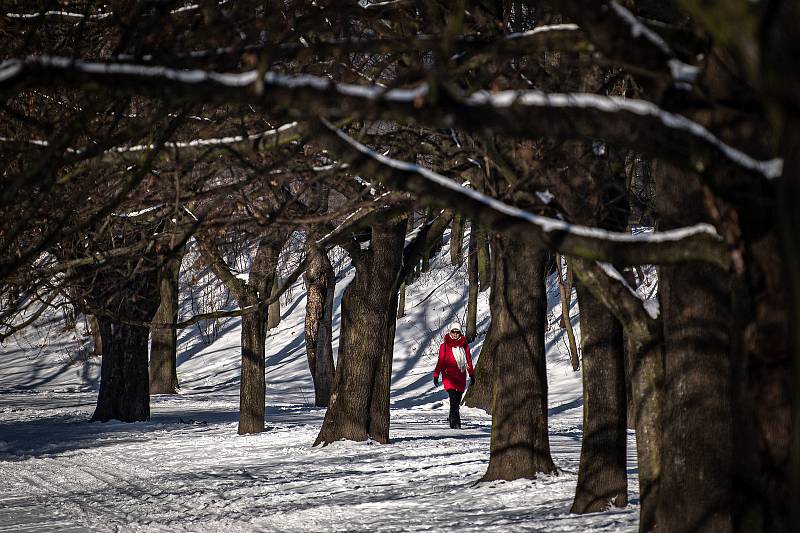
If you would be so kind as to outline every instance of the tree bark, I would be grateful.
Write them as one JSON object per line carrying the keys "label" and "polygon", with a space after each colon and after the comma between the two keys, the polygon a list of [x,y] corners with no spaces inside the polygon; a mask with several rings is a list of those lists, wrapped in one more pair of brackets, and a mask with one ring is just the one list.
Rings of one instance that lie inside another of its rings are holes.
{"label": "tree bark", "polygon": [[479,227],[476,228],[477,236],[477,255],[480,287],[478,291],[483,292],[491,286],[491,265],[489,239],[486,230]]}
{"label": "tree bark", "polygon": [[95,314],[89,314],[87,317],[90,327],[90,333],[92,337],[93,341],[93,356],[101,356],[103,352],[102,337],[101,333],[100,324]]}
{"label": "tree bark", "polygon": [[464,222],[464,218],[461,214],[456,214],[453,219],[451,228],[450,243],[450,254],[451,264],[454,266],[460,266],[463,262],[463,244]]}
{"label": "tree bark", "polygon": [[[173,326],[168,328],[151,327],[151,341],[149,379],[150,383],[150,394],[177,394],[178,384],[176,364],[177,346],[177,329]],[[159,278],[160,304],[153,321],[155,324],[162,323],[176,324],[178,317],[178,290],[181,259],[176,258],[165,262],[159,269]]]}
{"label": "tree bark", "polygon": [[240,387],[240,416],[238,434],[244,434],[263,432],[264,426],[266,381],[265,374],[265,351],[266,327],[269,322],[268,309],[262,302],[266,300],[265,296],[271,292],[281,250],[287,235],[281,232],[262,237],[257,250],[250,273],[248,282],[240,292],[238,298],[240,307],[258,306],[256,312],[243,315],[241,339],[242,355],[242,363]]}
{"label": "tree bark", "polygon": [[653,320],[646,311],[641,300],[620,280],[610,277],[594,262],[572,257],[571,263],[582,284],[613,313],[624,326],[626,333],[631,340],[631,391],[633,397],[637,446],[640,492],[640,520],[639,529],[642,533],[654,530],[659,499],[659,487],[662,457],[662,412],[664,400],[663,393],[663,332],[661,316]]}
{"label": "tree bark", "polygon": [[265,376],[265,348],[267,316],[268,310],[263,304],[271,290],[278,262],[279,254],[287,237],[283,230],[277,230],[264,234],[260,239],[247,282],[233,275],[216,248],[202,236],[197,237],[200,251],[207,265],[229,289],[236,299],[240,308],[253,308],[253,312],[242,314],[241,350],[242,354],[240,390],[240,414],[238,433],[243,434],[262,432],[264,427],[266,381]]}
{"label": "tree bark", "polygon": [[[430,260],[440,254],[443,248],[443,232],[438,237],[427,254],[423,254],[423,264],[422,271],[427,273],[430,269]],[[430,223],[435,218],[433,209],[429,207],[426,217],[426,223]]]}
{"label": "tree bark", "polygon": [[555,261],[558,278],[560,299],[562,314],[561,320],[567,333],[570,353],[570,358],[573,370],[577,371],[580,365],[577,344],[570,318],[571,297],[573,284],[571,271],[568,261],[566,267],[567,272],[566,279],[561,270],[561,258],[560,254],[555,254]]}
{"label": "tree bark", "polygon": [[[667,532],[725,532],[734,530],[734,435],[732,406],[731,315],[731,291],[729,274],[716,266],[704,263],[688,263],[680,266],[664,265],[659,267],[659,296],[664,327],[665,355],[663,428],[663,457],[657,516],[657,529]],[[657,180],[657,205],[661,230],[701,222],[707,209],[698,178],[661,164]]]}
{"label": "tree bark", "polygon": [[[478,360],[475,366],[476,380],[475,385],[469,386],[461,403],[467,406],[483,409],[488,414],[492,414],[492,406],[494,394],[494,382],[495,378],[494,365],[494,356],[496,349],[496,337],[497,323],[494,318],[499,315],[500,311],[497,300],[498,289],[493,286],[490,295],[490,314],[492,318],[491,322],[479,354]],[[496,270],[497,254],[491,256],[492,270]]]}
{"label": "tree bark", "polygon": [[405,316],[406,289],[406,284],[405,282],[401,284],[399,291],[399,295],[398,310],[397,315],[399,319]]}
{"label": "tree bark", "polygon": [[315,445],[326,444],[342,439],[360,441],[371,439],[381,443],[389,443],[389,384],[397,306],[397,292],[402,264],[406,222],[402,221],[373,225],[369,250],[350,250],[356,272],[354,279],[346,289],[343,296],[339,356],[329,407]]}
{"label": "tree bark", "polygon": [[242,354],[240,389],[240,416],[238,428],[238,434],[256,433],[264,431],[265,402],[266,383],[265,376],[265,354],[266,324],[264,318],[265,312],[261,305],[257,312],[242,315],[241,350]]}
{"label": "tree bark", "polygon": [[[278,327],[281,321],[281,307],[280,298],[271,303],[268,310],[267,327],[267,331]],[[279,277],[276,272],[272,277],[273,278],[270,295],[271,296],[279,290]]]}
{"label": "tree bark", "polygon": [[91,420],[105,422],[113,419],[125,422],[132,422],[148,420],[150,415],[149,399],[147,354],[148,350],[149,328],[121,323],[114,323],[106,318],[99,318],[103,342],[100,386],[96,408]]}
{"label": "tree bark", "polygon": [[[111,316],[98,316],[102,342],[101,379],[96,408],[91,420],[104,421],[114,419],[126,422],[142,421],[150,418],[148,361],[149,327],[130,324],[138,322],[150,322],[159,306],[158,275],[156,265],[143,262],[139,273],[121,271],[109,272],[98,282],[96,292],[89,296],[88,308],[106,311]],[[134,267],[128,263],[127,268]]]}
{"label": "tree bark", "polygon": [[626,440],[626,406],[623,332],[621,324],[587,288],[578,283],[577,290],[580,313],[583,361],[583,434],[578,481],[575,498],[571,509],[572,513],[586,513],[603,511],[611,506],[624,507],[627,503]]}
{"label": "tree bark", "polygon": [[328,407],[334,375],[334,361],[332,351],[332,322],[335,281],[334,271],[326,253],[312,242],[307,248],[309,263],[305,273],[307,289],[307,301],[305,327],[307,356],[315,390],[315,406],[320,407]]}
{"label": "tree bark", "polygon": [[476,338],[477,332],[477,302],[479,290],[479,279],[477,249],[477,236],[475,226],[473,222],[468,241],[468,296],[466,326],[466,340],[471,343]]}
{"label": "tree bark", "polygon": [[663,436],[662,412],[664,408],[664,352],[662,319],[658,318],[656,322],[649,330],[649,335],[639,341],[629,344],[633,349],[631,353],[630,377],[632,401],[637,444],[637,461],[639,474],[640,516],[639,532],[643,533],[652,531],[656,525],[663,454],[667,453],[662,444]]}
{"label": "tree bark", "polygon": [[520,235],[501,235],[498,239],[496,270],[497,303],[498,313],[492,318],[496,323],[495,336],[493,414],[489,465],[481,481],[504,480],[533,477],[539,473],[553,473],[555,469],[550,452],[547,423],[547,383],[545,359],[544,332],[547,301],[544,280],[544,264],[546,252],[533,246]]}
{"label": "tree bark", "polygon": [[483,409],[488,414],[492,414],[492,407],[495,375],[494,372],[494,356],[496,349],[494,340],[495,322],[492,320],[479,354],[478,360],[475,366],[475,385],[469,386],[461,403],[471,408],[472,407]]}

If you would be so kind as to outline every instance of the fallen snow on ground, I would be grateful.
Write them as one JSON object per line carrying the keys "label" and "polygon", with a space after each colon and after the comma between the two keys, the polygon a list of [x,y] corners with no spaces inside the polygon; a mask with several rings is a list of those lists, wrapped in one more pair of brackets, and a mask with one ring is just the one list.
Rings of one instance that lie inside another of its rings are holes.
{"label": "fallen snow on ground", "polygon": [[[293,301],[283,308],[284,319],[267,341],[267,431],[259,435],[237,436],[240,322],[234,318],[223,323],[218,337],[207,346],[192,329],[182,332],[178,371],[182,386],[181,395],[153,397],[151,421],[139,423],[87,423],[96,402],[99,364],[79,350],[87,341],[71,333],[59,333],[57,320],[26,331],[0,347],[0,531],[112,530],[295,531],[631,531],[636,530],[638,493],[633,435],[629,437],[629,483],[631,506],[592,515],[569,515],[577,477],[582,421],[580,372],[572,372],[563,332],[556,324],[560,313],[557,286],[549,284],[548,355],[550,444],[560,474],[510,482],[478,483],[489,461],[491,418],[482,411],[468,408],[462,411],[464,430],[449,430],[446,422],[448,406],[445,391],[432,385],[431,376],[444,327],[455,319],[463,319],[467,288],[463,268],[454,274],[443,255],[434,268],[408,288],[406,316],[398,320],[392,381],[391,444],[338,442],[326,447],[311,447],[324,417],[324,409],[313,407],[313,389],[305,358],[303,331],[305,301],[299,284]],[[488,325],[488,293],[480,294],[478,338],[473,349],[478,353]],[[338,305],[348,276],[337,284],[334,344],[338,343]],[[573,302],[572,322],[577,325],[577,308]]]}

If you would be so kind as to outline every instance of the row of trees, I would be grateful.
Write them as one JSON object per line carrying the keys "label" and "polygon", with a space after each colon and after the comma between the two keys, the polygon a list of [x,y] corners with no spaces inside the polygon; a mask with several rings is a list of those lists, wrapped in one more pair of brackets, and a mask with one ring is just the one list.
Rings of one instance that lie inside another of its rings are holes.
{"label": "row of trees", "polygon": [[[479,381],[465,401],[493,412],[491,454],[484,480],[525,478],[554,471],[547,435],[547,383],[544,364],[545,278],[550,251],[569,258],[581,308],[584,390],[584,430],[575,513],[626,504],[625,430],[628,413],[637,432],[642,531],[789,531],[800,500],[800,399],[794,386],[799,368],[800,255],[794,229],[798,221],[797,42],[792,33],[798,9],[794,2],[587,1],[549,2],[334,2],[96,2],[9,4],[2,16],[0,151],[5,162],[0,190],[0,262],[2,339],[60,301],[96,318],[103,352],[101,388],[94,419],[142,420],[149,415],[148,393],[174,391],[176,330],[207,318],[240,315],[242,320],[241,434],[264,430],[264,340],[271,304],[305,272],[308,300],[306,340],[317,405],[329,405],[317,444],[343,439],[389,441],[389,393],[394,327],[404,287],[425,264],[447,226],[456,237],[469,221],[470,299],[490,285],[492,322],[478,363]],[[177,270],[188,241],[233,296],[239,309],[202,314],[177,322]],[[340,348],[335,372],[330,348],[333,278],[326,252],[335,246],[347,251],[356,273],[343,298]],[[285,280],[275,282],[278,255],[290,233],[305,234],[305,259]],[[659,313],[632,291],[634,265],[657,264]],[[631,236],[631,226],[654,220],[654,234]],[[233,259],[251,252],[246,280]]]}

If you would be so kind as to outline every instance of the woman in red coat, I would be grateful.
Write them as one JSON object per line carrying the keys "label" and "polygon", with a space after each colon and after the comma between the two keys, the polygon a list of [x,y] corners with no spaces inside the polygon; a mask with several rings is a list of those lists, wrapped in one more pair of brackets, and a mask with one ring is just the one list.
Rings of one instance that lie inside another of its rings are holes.
{"label": "woman in red coat", "polygon": [[440,373],[443,377],[443,385],[449,396],[450,402],[450,409],[449,422],[450,428],[461,429],[461,423],[459,409],[461,399],[466,386],[466,374],[470,375],[470,386],[475,384],[474,370],[469,347],[463,336],[460,323],[456,322],[450,325],[449,331],[444,338],[444,342],[440,345],[438,361],[434,373],[434,385],[438,386]]}

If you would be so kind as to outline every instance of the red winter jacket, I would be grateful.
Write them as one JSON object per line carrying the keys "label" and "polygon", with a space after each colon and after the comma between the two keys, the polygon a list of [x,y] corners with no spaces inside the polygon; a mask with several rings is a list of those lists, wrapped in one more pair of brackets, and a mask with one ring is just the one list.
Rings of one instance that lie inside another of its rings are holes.
{"label": "red winter jacket", "polygon": [[452,351],[454,346],[460,346],[465,350],[467,365],[467,370],[470,376],[474,378],[474,370],[469,347],[464,336],[462,336],[457,340],[453,340],[449,333],[445,335],[444,342],[440,345],[438,361],[434,373],[434,378],[438,378],[441,372],[443,375],[443,383],[445,390],[451,390],[464,391],[466,384],[466,372],[460,371]]}

